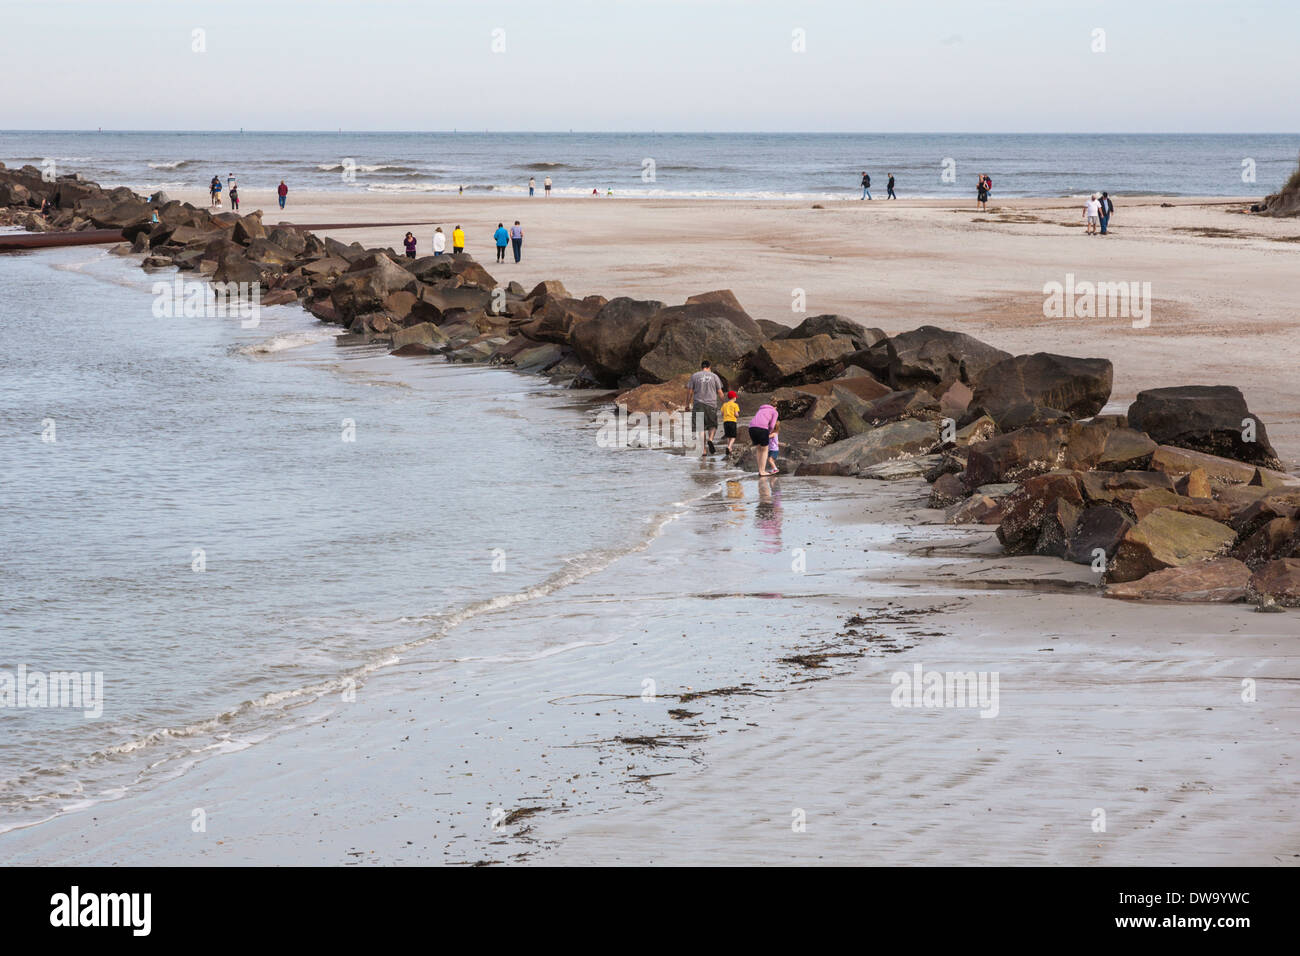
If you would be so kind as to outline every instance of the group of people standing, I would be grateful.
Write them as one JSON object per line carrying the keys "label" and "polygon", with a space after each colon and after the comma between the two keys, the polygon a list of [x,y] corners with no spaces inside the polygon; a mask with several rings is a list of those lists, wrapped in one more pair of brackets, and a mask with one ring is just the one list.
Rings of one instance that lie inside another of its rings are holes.
{"label": "group of people standing", "polygon": [[[544,189],[546,198],[550,196],[552,188],[552,180],[548,175],[544,180]],[[531,198],[535,193],[536,183],[535,178],[530,177],[528,184],[528,193]]]}
{"label": "group of people standing", "polygon": [[[516,220],[511,228],[507,229],[500,221],[493,235],[497,253],[496,261],[505,262],[505,250],[512,246],[515,263],[520,262],[522,254],[523,232],[520,222]],[[461,225],[457,224],[451,232],[452,254],[461,254],[465,251],[466,235]],[[447,236],[439,225],[432,235],[433,256],[440,256],[445,253]],[[417,258],[417,241],[415,235],[408,231],[403,240],[406,257],[412,259]]]}
{"label": "group of people standing", "polygon": [[[693,420],[702,422],[706,448],[701,457],[716,453],[714,438],[721,414],[724,436],[727,440],[727,452],[731,451],[738,436],[739,405],[736,391],[723,391],[721,379],[712,371],[710,361],[706,360],[701,363],[701,368],[690,377],[687,387],[689,406]],[[779,414],[772,404],[763,404],[749,420],[748,435],[756,451],[758,470],[761,476],[779,474],[776,460],[779,452]]]}
{"label": "group of people standing", "polygon": [[[233,173],[229,173],[224,188],[229,196],[232,211],[238,211],[240,202],[237,183]],[[218,175],[214,175],[209,185],[210,201],[210,206],[214,208],[220,208],[223,185]],[[278,203],[281,209],[285,209],[288,191],[288,187],[283,179],[277,188]]]}

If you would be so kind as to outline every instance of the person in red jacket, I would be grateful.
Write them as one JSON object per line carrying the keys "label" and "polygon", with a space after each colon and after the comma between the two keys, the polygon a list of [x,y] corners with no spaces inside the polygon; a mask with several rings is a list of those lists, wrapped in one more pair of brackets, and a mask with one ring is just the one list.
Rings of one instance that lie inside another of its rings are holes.
{"label": "person in red jacket", "polygon": [[282,180],[278,187],[277,191],[279,199],[279,205],[282,210],[285,206],[288,190],[286,183]]}

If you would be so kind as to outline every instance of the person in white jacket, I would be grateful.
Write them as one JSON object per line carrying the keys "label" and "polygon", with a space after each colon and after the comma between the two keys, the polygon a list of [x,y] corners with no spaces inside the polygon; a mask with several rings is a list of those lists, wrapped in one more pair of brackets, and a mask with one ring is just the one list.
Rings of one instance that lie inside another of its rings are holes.
{"label": "person in white jacket", "polygon": [[433,253],[435,256],[442,255],[445,250],[446,239],[441,227],[437,227],[433,236]]}

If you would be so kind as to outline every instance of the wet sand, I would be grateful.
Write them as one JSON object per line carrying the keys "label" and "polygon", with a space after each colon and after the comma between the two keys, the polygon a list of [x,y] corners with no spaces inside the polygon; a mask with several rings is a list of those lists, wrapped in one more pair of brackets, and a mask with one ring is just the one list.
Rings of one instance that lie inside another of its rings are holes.
{"label": "wet sand", "polygon": [[[1097,597],[1089,569],[1045,558],[999,558],[989,529],[927,525],[922,484],[825,479],[726,482],[729,471],[707,464],[697,466],[701,495],[642,550],[548,597],[475,617],[434,648],[371,676],[350,702],[302,716],[301,727],[204,762],[175,780],[2,839],[10,862],[257,864],[532,863],[1193,864],[1295,864],[1300,850],[1293,798],[1298,770],[1293,740],[1300,706],[1293,614],[1256,614],[1251,607],[1134,606]],[[985,719],[977,709],[892,707],[892,673],[925,669],[999,674],[998,715]],[[206,833],[189,828],[195,807],[207,812]],[[1257,701],[1242,702],[1242,678],[1256,681]],[[1105,832],[1093,832],[1096,809],[1105,810]]]}

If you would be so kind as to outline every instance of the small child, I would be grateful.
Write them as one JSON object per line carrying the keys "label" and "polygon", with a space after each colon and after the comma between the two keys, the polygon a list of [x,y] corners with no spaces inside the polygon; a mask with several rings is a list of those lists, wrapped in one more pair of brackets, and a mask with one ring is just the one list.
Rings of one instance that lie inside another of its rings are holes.
{"label": "small child", "polygon": [[769,452],[768,459],[770,469],[766,474],[773,475],[780,473],[777,465],[777,457],[779,450],[779,443],[778,436],[780,424],[778,420],[773,426],[770,432],[768,448]]}
{"label": "small child", "polygon": [[729,390],[727,402],[722,405],[721,409],[724,432],[724,436],[727,440],[727,453],[730,453],[737,436],[737,423],[739,406],[736,401],[737,393]]}

